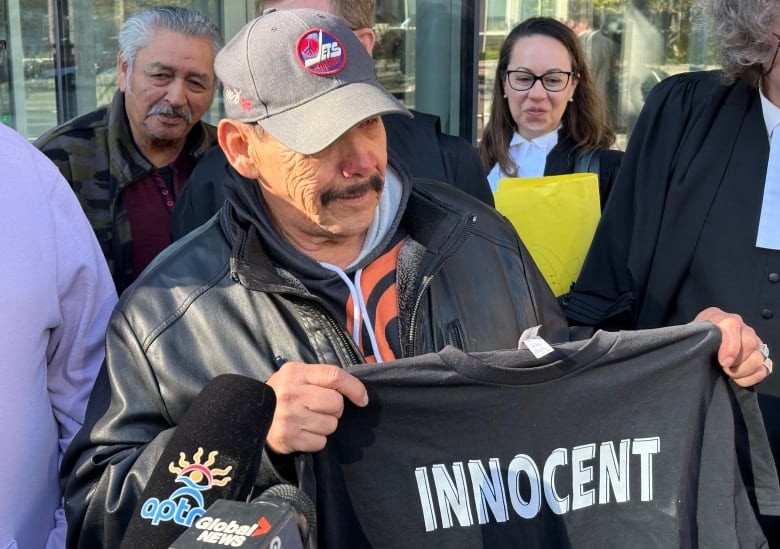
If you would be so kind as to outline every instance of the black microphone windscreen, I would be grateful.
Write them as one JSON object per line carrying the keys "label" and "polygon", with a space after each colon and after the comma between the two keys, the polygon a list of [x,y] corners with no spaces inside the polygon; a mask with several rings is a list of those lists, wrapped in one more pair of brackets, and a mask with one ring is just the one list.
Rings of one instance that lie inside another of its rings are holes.
{"label": "black microphone windscreen", "polygon": [[267,489],[259,496],[251,501],[252,503],[265,502],[269,502],[280,506],[289,505],[297,513],[300,532],[304,546],[308,544],[308,539],[310,535],[316,535],[316,506],[309,496],[303,491],[294,485],[286,483],[279,483]]}
{"label": "black microphone windscreen", "polygon": [[121,544],[122,549],[145,549],[166,548],[218,499],[247,501],[259,471],[266,436],[272,422],[276,401],[274,391],[263,382],[242,375],[224,374],[214,378],[203,388],[182,419],[162,453],[140,497]]}

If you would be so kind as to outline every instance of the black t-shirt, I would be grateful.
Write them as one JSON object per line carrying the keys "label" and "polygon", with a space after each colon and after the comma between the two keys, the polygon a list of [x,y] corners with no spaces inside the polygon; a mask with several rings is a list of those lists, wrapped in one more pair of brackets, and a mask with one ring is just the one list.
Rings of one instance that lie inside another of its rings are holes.
{"label": "black t-shirt", "polygon": [[755,547],[765,543],[752,511],[757,499],[765,512],[780,512],[780,492],[753,393],[733,385],[715,364],[720,332],[707,322],[685,326],[633,332],[598,332],[590,340],[554,345],[554,353],[537,360],[528,349],[466,354],[448,346],[439,353],[375,365],[360,365],[350,368],[368,387],[370,403],[364,410],[349,405],[325,449],[316,455],[319,539],[321,548],[344,547]]}

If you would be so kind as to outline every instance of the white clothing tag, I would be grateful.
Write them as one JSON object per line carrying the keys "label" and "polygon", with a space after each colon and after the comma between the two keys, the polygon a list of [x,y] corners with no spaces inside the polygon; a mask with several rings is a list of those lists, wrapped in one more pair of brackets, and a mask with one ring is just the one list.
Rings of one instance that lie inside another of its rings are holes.
{"label": "white clothing tag", "polygon": [[756,246],[762,248],[780,250],[780,126],[776,126],[772,133],[769,158],[757,235]]}
{"label": "white clothing tag", "polygon": [[541,358],[553,352],[555,350],[542,337],[536,336],[523,340],[522,339],[522,344],[526,346],[537,359]]}
{"label": "white clothing tag", "polygon": [[521,335],[518,342],[518,347],[519,349],[523,341],[532,337],[537,337],[540,329],[542,325],[537,325],[524,330]]}

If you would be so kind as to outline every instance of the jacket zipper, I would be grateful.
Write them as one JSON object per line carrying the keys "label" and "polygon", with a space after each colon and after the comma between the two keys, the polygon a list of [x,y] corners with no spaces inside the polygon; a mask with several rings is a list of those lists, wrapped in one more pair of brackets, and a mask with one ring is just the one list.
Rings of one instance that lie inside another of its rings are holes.
{"label": "jacket zipper", "polygon": [[447,258],[458,251],[470,234],[476,222],[476,216],[471,216],[457,243],[455,244],[450,253],[441,258],[429,275],[424,278],[422,285],[415,301],[410,322],[410,328],[407,341],[404,347],[404,357],[410,357],[415,355],[415,344],[419,311],[423,296],[442,267]]}
{"label": "jacket zipper", "polygon": [[301,301],[302,305],[316,309],[316,311],[332,329],[340,345],[338,346],[334,345],[335,352],[340,356],[343,368],[357,364],[366,363],[356,345],[348,335],[341,328],[316,297],[308,295],[296,295],[295,297]]}
{"label": "jacket zipper", "polygon": [[342,367],[345,368],[352,365],[363,363],[365,362],[356,347],[355,343],[344,332],[335,320],[325,311],[320,311],[328,323],[335,332],[341,344],[341,350],[345,352],[339,352],[339,354],[346,354],[347,360],[342,362]]}

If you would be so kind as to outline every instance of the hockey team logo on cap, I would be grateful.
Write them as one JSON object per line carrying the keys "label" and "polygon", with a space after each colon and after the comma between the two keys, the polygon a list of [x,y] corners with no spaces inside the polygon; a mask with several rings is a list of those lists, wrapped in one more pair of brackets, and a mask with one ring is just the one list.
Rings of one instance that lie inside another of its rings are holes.
{"label": "hockey team logo on cap", "polygon": [[299,61],[306,70],[313,74],[322,76],[338,73],[346,66],[346,52],[337,38],[327,31],[322,29],[312,29],[302,34],[298,41],[296,47],[296,54]]}

